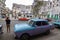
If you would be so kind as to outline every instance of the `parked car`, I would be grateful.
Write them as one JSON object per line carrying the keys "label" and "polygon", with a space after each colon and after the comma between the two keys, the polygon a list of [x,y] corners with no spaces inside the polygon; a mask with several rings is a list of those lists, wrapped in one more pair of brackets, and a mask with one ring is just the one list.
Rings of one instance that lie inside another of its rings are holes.
{"label": "parked car", "polygon": [[60,20],[57,20],[53,22],[53,23],[56,28],[60,28]]}
{"label": "parked car", "polygon": [[0,34],[4,33],[3,32],[2,27],[4,26],[0,25]]}
{"label": "parked car", "polygon": [[28,21],[28,24],[25,23],[21,24],[16,24],[14,27],[15,38],[20,38],[22,40],[27,40],[32,36],[37,35],[41,33],[44,33],[49,34],[51,29],[54,29],[53,25],[48,23],[48,21],[43,19],[32,19]]}
{"label": "parked car", "polygon": [[28,21],[29,19],[30,18],[26,18],[22,17],[24,18],[18,18],[18,20],[24,21]]}

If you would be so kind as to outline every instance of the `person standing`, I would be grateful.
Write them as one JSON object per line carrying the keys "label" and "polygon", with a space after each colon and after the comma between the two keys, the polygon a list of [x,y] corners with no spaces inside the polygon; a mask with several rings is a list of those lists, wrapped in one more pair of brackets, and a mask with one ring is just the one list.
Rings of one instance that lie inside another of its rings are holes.
{"label": "person standing", "polygon": [[8,18],[10,17],[6,17],[6,21],[5,19],[6,22],[7,32],[10,32],[10,24],[11,20]]}

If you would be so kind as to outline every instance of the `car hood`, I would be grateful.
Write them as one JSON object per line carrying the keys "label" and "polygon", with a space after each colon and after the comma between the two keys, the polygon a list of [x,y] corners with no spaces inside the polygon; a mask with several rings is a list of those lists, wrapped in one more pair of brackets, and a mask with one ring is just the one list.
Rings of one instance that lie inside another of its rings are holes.
{"label": "car hood", "polygon": [[33,30],[35,28],[33,27],[28,24],[16,24],[14,28],[14,32],[21,32],[27,30]]}

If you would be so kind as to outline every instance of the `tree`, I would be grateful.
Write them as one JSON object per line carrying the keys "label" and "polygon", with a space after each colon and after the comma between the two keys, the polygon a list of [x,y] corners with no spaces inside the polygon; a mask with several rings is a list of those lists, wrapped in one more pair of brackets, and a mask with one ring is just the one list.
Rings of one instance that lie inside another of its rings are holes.
{"label": "tree", "polygon": [[38,1],[37,0],[36,5],[35,4],[33,8],[33,12],[36,18],[37,14],[38,15],[40,14],[38,13],[40,9],[44,4],[45,6],[44,1]]}

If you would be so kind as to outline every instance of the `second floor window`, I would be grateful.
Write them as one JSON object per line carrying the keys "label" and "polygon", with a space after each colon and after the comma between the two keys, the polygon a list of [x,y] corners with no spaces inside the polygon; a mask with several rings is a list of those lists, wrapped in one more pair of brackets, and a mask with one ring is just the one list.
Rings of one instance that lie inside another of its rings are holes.
{"label": "second floor window", "polygon": [[56,0],[58,1],[60,0]]}
{"label": "second floor window", "polygon": [[58,4],[57,5],[58,7]]}

